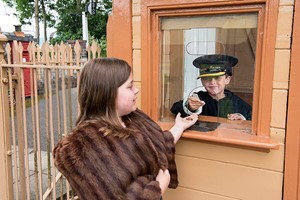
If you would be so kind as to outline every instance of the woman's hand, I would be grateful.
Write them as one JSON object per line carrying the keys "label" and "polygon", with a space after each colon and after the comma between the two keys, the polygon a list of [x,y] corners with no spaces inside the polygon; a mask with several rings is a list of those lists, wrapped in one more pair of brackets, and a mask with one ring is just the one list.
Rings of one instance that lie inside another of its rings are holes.
{"label": "woman's hand", "polygon": [[175,120],[175,124],[174,125],[170,130],[174,138],[174,143],[178,143],[177,142],[181,136],[184,130],[185,130],[194,124],[198,119],[198,115],[194,114],[191,115],[184,118],[182,118],[180,113],[179,112],[176,116]]}
{"label": "woman's hand", "polygon": [[176,116],[175,121],[175,126],[182,127],[184,132],[184,130],[185,130],[194,124],[195,124],[195,123],[198,119],[198,115],[194,114],[191,115],[184,118],[182,118],[180,113],[179,112]]}
{"label": "woman's hand", "polygon": [[167,168],[164,172],[162,169],[160,169],[156,177],[156,181],[158,181],[161,189],[161,194],[163,194],[167,189],[170,182],[170,174]]}

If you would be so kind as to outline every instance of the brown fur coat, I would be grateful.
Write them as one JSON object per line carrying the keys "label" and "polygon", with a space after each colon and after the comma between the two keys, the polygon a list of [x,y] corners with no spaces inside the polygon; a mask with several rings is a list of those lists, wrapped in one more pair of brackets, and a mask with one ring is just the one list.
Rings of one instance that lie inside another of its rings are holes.
{"label": "brown fur coat", "polygon": [[81,200],[159,200],[161,195],[161,190],[157,181],[155,180],[160,168],[165,169],[169,169],[171,176],[170,188],[176,188],[178,184],[177,177],[177,172],[174,157],[175,150],[174,143],[174,139],[171,133],[167,131],[163,132],[158,125],[143,113],[138,110],[129,115],[125,122],[127,127],[138,131],[131,134],[126,138],[121,138],[115,137],[111,134],[104,136],[100,130],[102,127],[101,122],[95,123],[88,122],[84,123],[75,129],[67,136],[58,143],[54,150],[54,154],[55,164],[58,169],[68,180],[74,190]]}

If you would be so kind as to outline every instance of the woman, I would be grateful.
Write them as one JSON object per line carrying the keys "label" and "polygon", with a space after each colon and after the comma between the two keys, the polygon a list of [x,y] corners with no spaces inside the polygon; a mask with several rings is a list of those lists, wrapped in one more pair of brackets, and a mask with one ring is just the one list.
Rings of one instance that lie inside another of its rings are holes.
{"label": "woman", "polygon": [[176,167],[174,157],[175,145],[184,130],[194,124],[198,118],[196,114],[182,119],[179,113],[176,117],[174,126],[168,131],[162,131],[158,125],[135,106],[138,90],[133,83],[131,67],[125,61],[114,58],[103,58],[89,61],[81,71],[78,99],[79,97],[80,114],[77,120],[75,129],[57,144],[53,152],[56,166],[68,180],[74,190],[81,200],[100,200],[128,200],[132,199],[159,200],[168,187],[176,188],[178,184]]}

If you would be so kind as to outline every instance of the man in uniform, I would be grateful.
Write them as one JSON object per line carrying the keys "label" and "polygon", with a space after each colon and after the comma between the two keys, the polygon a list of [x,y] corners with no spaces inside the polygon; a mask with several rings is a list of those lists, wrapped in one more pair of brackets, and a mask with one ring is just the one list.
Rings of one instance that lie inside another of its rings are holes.
{"label": "man in uniform", "polygon": [[232,56],[226,55],[218,55],[215,54],[211,55],[205,55],[197,58],[193,61],[193,65],[198,68],[199,68],[200,72],[198,79],[200,78],[203,86],[207,91],[200,91],[194,94],[186,99],[179,101],[173,104],[171,111],[174,115],[180,112],[182,117],[186,116],[193,113],[210,116],[217,116],[234,120],[251,120],[252,111],[252,107],[250,105],[230,91],[224,88],[230,83],[232,72],[232,68],[238,63],[238,59]]}

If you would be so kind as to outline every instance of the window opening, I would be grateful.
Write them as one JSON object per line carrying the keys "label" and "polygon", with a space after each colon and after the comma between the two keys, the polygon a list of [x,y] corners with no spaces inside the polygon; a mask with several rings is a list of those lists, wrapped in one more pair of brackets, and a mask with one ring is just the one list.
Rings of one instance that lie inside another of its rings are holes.
{"label": "window opening", "polygon": [[[257,35],[258,19],[258,12],[252,12],[250,13],[221,14],[190,16],[161,17],[161,45],[162,49],[161,60],[161,98],[160,121],[170,121],[174,115],[170,111],[173,104],[188,97],[195,92],[203,91],[208,92],[203,84],[203,80],[197,79],[200,74],[199,68],[197,68],[193,65],[193,61],[200,56],[209,55],[228,55],[238,58],[238,63],[232,69],[232,75],[226,88],[239,98],[233,103],[236,104],[242,101],[252,106],[253,98],[254,71]],[[221,100],[216,97],[217,107],[217,115],[218,123],[220,122],[219,118],[223,118],[226,111],[232,104],[225,101]],[[251,113],[250,118],[246,116],[251,124]],[[245,132],[252,132],[250,130]]]}

